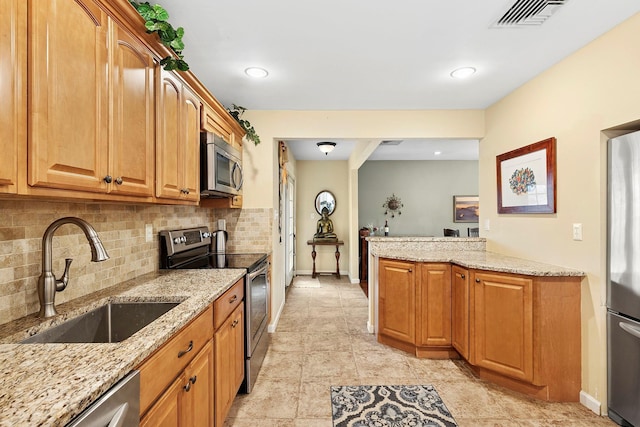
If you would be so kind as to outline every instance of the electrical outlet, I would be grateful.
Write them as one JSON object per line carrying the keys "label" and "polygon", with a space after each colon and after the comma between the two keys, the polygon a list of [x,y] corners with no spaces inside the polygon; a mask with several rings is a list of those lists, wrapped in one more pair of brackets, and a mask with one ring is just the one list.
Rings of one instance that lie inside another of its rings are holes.
{"label": "electrical outlet", "polygon": [[573,235],[573,240],[578,241],[583,241],[582,224],[580,223],[574,223],[572,227]]}
{"label": "electrical outlet", "polygon": [[490,220],[488,219],[486,219],[484,223],[484,229],[485,231],[489,231],[490,229]]}
{"label": "electrical outlet", "polygon": [[153,240],[153,229],[152,224],[146,224],[145,227],[145,238],[146,242],[152,242]]}

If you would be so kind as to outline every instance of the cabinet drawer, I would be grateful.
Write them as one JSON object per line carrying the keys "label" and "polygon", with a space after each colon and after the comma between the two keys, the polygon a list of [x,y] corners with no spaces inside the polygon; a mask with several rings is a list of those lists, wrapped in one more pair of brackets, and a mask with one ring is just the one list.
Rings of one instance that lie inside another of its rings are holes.
{"label": "cabinet drawer", "polygon": [[214,320],[213,324],[214,330],[218,329],[229,315],[233,312],[234,309],[240,305],[244,297],[244,278],[241,278],[229,289],[221,296],[215,300],[213,304],[214,310]]}
{"label": "cabinet drawer", "polygon": [[139,366],[141,383],[140,402],[140,411],[142,415],[163,392],[213,336],[213,310],[210,305],[205,311],[192,321]]}

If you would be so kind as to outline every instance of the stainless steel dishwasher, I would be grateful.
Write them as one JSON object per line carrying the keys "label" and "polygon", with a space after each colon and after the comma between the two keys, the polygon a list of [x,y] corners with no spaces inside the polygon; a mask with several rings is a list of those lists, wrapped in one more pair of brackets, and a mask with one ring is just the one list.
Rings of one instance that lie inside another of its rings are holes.
{"label": "stainless steel dishwasher", "polygon": [[76,418],[69,423],[66,427],[139,427],[140,385],[139,371],[133,371],[121,380],[100,397]]}

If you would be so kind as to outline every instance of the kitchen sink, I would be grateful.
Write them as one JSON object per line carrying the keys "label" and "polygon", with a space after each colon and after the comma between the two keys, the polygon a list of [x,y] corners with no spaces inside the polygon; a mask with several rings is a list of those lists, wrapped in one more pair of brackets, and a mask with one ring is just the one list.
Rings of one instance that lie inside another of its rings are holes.
{"label": "kitchen sink", "polygon": [[45,330],[20,342],[25,344],[32,343],[113,343],[123,341],[178,305],[178,302],[112,302],[69,320],[52,328]]}

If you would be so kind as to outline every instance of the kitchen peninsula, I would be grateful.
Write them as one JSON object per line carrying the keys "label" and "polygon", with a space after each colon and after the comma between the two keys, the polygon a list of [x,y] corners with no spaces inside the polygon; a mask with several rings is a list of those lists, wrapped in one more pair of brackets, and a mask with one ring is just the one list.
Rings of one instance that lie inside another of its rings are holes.
{"label": "kitchen peninsula", "polygon": [[480,377],[520,392],[551,401],[578,401],[581,387],[581,356],[580,295],[583,272],[487,252],[484,238],[399,238],[369,237],[369,293],[370,297],[369,330],[376,333],[379,342],[414,354],[419,357],[446,358],[463,358]]}

